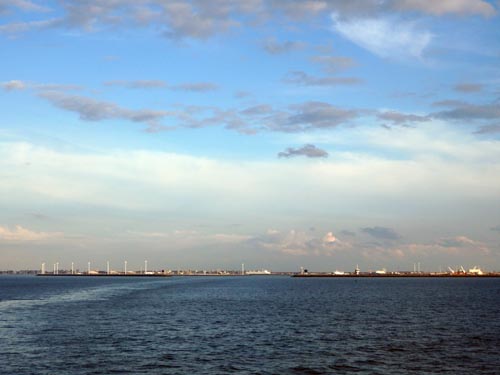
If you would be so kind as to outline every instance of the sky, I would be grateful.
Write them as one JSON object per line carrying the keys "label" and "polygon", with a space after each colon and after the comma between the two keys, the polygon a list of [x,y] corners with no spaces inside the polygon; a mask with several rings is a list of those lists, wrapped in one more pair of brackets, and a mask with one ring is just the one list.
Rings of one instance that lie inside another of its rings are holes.
{"label": "sky", "polygon": [[500,2],[479,0],[326,0],[304,1],[282,0],[100,0],[76,1],[0,0],[0,269],[38,269],[42,263],[85,269],[90,260],[93,269],[106,269],[106,260],[119,271],[127,259],[129,269],[139,269],[147,258],[150,269],[239,269],[244,262],[245,268],[295,272],[301,266],[313,271],[353,270],[358,263],[362,270],[412,270],[417,261],[423,271],[479,265],[484,270],[500,270]]}

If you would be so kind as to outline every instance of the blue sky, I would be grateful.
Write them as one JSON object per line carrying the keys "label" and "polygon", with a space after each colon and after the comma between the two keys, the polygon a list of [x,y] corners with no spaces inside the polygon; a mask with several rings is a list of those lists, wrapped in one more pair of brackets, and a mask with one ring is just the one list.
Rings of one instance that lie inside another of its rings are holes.
{"label": "blue sky", "polygon": [[0,268],[37,268],[41,262],[67,264],[73,261],[84,270],[88,260],[103,270],[107,260],[118,270],[125,260],[138,268],[146,258],[152,268],[239,268],[242,261],[250,268],[294,270],[301,266],[316,270],[351,270],[357,263],[364,269],[412,269],[415,262],[430,270],[459,265],[500,270],[500,4],[481,0],[319,1],[224,0],[58,1],[0,0]]}

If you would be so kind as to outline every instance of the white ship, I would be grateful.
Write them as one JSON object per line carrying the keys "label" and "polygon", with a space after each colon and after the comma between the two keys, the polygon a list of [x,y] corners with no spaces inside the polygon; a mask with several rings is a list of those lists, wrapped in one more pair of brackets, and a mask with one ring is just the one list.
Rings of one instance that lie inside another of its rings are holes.
{"label": "white ship", "polygon": [[263,270],[257,270],[245,271],[246,275],[271,275],[271,271],[270,271],[266,269],[261,269]]}
{"label": "white ship", "polygon": [[469,275],[470,274],[477,275],[483,275],[483,272],[479,267],[475,266],[474,267],[468,270]]}

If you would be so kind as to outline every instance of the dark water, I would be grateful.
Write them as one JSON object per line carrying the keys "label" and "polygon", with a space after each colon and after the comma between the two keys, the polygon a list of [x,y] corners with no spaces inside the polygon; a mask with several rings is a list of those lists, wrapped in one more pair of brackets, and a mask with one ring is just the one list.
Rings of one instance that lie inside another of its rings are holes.
{"label": "dark water", "polygon": [[45,278],[8,276],[0,278],[0,374],[322,374],[500,374],[500,279],[299,279],[280,277],[143,279],[139,278]]}

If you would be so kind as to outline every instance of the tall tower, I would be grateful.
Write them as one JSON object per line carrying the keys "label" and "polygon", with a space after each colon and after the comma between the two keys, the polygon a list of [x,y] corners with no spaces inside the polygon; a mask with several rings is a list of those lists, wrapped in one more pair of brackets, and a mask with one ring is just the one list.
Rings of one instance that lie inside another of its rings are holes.
{"label": "tall tower", "polygon": [[41,265],[41,274],[45,274],[45,262],[42,262]]}
{"label": "tall tower", "polygon": [[245,275],[245,272],[244,263],[242,263],[241,268],[241,274],[244,275]]}

